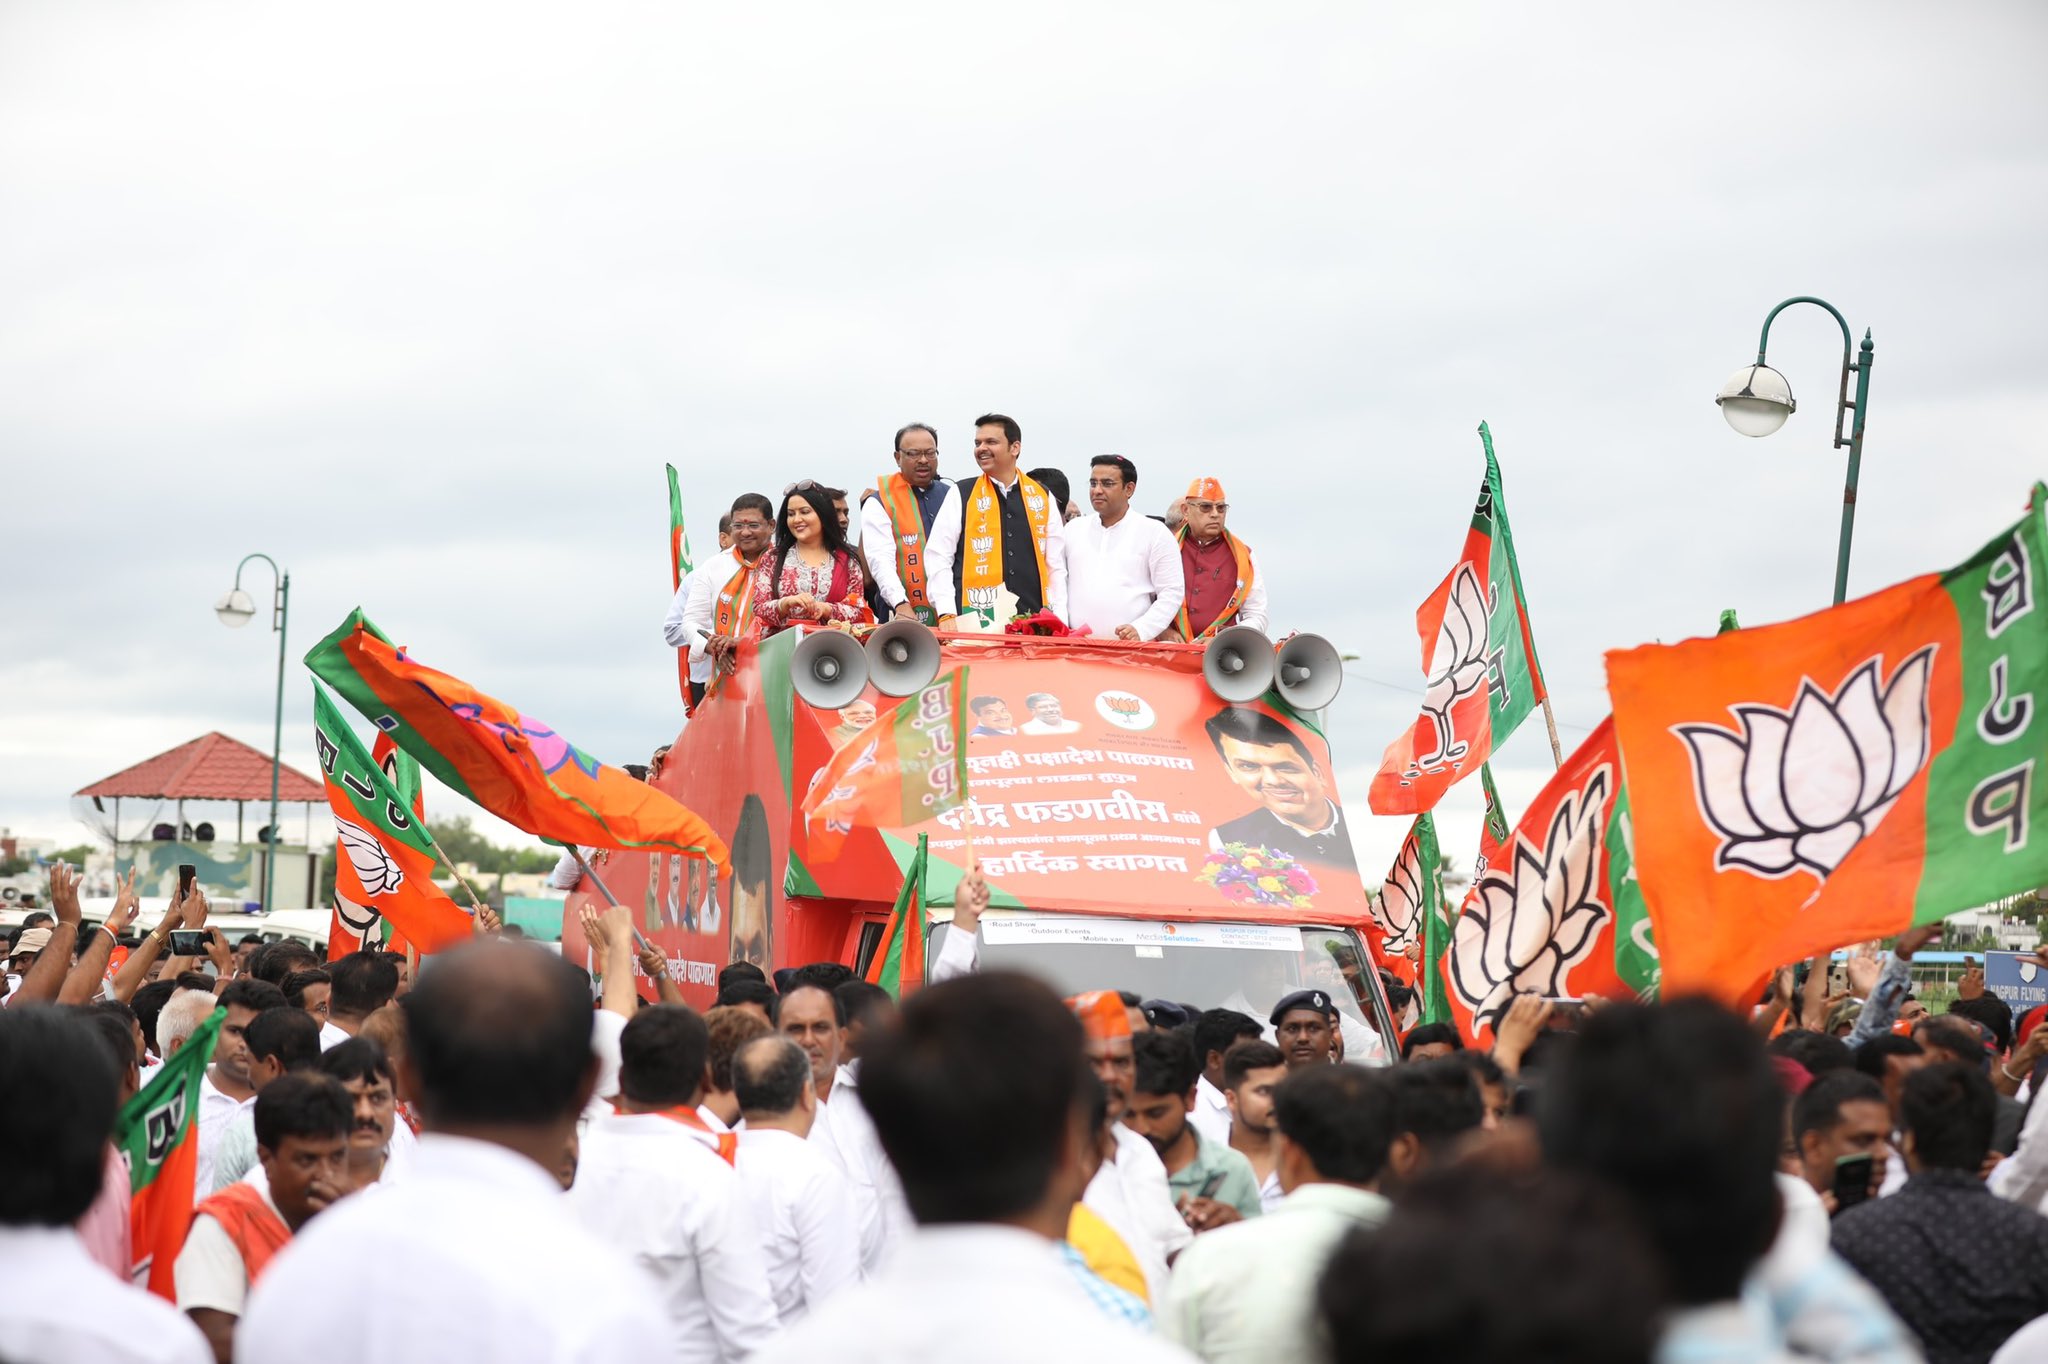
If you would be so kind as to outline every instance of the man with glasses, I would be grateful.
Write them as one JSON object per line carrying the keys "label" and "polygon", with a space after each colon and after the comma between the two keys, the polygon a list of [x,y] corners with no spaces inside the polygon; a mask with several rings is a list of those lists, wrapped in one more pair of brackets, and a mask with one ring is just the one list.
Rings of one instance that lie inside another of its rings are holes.
{"label": "man with glasses", "polygon": [[862,501],[860,542],[870,578],[891,615],[935,626],[950,626],[955,614],[953,567],[961,537],[961,498],[954,484],[938,477],[938,445],[933,428],[915,422],[897,431],[893,451],[898,473],[883,476]]}
{"label": "man with glasses", "polygon": [[1174,639],[1204,641],[1232,625],[1243,624],[1262,631],[1268,629],[1267,592],[1251,549],[1225,528],[1229,507],[1221,482],[1213,478],[1195,479],[1181,504],[1183,521],[1177,533],[1186,594],[1167,636]]}
{"label": "man with glasses", "polygon": [[773,544],[775,508],[763,494],[747,493],[734,500],[728,522],[732,545],[700,566],[679,588],[664,623],[664,638],[671,647],[690,650],[690,712],[700,703],[717,667],[729,667],[727,660],[740,639],[753,636],[751,579],[759,556]]}

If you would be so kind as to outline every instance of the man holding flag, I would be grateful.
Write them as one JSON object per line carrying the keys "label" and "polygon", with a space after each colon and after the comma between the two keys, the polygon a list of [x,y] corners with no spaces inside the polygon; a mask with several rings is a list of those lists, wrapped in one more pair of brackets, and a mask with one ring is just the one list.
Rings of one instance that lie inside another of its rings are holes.
{"label": "man holding flag", "polygon": [[[111,1276],[90,1257],[74,1227],[101,1191],[108,1137],[115,1133],[118,1074],[107,1046],[78,1012],[54,1008],[0,1009],[0,1092],[11,1099],[0,1106],[0,1166],[11,1173],[0,1185],[0,1276],[8,1285],[9,1301],[0,1318],[0,1358],[56,1364],[121,1360],[121,1364],[204,1364],[214,1358],[200,1332],[170,1305]],[[146,1145],[145,1154],[172,1150],[178,1132],[166,1122]],[[190,1215],[190,1188],[185,1189],[182,1208]],[[33,1102],[12,1101],[20,1096],[40,1096]]]}
{"label": "man holding flag", "polygon": [[689,710],[700,704],[715,672],[739,641],[753,635],[751,579],[759,556],[773,544],[775,507],[760,493],[746,493],[733,502],[730,515],[731,548],[711,558],[680,581],[663,627],[664,640],[673,648],[689,650]]}

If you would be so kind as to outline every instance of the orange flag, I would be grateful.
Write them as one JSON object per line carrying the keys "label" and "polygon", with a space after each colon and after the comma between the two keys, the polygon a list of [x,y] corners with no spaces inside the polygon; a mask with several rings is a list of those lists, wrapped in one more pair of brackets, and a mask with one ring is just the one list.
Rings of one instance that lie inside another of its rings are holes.
{"label": "orange flag", "polygon": [[1609,683],[1634,815],[1636,871],[1649,906],[1666,994],[1705,993],[1730,1001],[1746,997],[1778,965],[1854,942],[1895,933],[2048,881],[2048,714],[2048,544],[2039,485],[2029,514],[1963,564],[1791,622],[1608,654]]}

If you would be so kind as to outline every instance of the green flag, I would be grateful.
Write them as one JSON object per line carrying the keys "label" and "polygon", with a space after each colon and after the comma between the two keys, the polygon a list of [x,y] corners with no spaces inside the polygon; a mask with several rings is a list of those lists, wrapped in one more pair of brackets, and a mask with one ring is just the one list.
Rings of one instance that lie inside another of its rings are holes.
{"label": "green flag", "polygon": [[174,1264],[189,1227],[194,1207],[201,1086],[227,1011],[217,1008],[117,1114],[112,1139],[128,1167],[131,1194],[130,1221],[133,1278],[160,1296],[175,1301]]}

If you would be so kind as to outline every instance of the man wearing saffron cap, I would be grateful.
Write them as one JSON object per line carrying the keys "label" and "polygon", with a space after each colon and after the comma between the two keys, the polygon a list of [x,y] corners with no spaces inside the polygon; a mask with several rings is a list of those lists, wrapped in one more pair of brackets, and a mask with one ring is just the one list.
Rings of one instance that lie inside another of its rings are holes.
{"label": "man wearing saffron cap", "polygon": [[1250,548],[1226,529],[1228,505],[1222,483],[1214,478],[1198,478],[1192,482],[1181,504],[1182,521],[1176,533],[1185,585],[1184,599],[1166,637],[1199,641],[1208,639],[1227,627],[1240,624],[1264,631],[1268,626],[1266,586]]}
{"label": "man wearing saffron cap", "polygon": [[1105,1088],[1117,1150],[1104,1161],[1084,1193],[1083,1202],[1116,1232],[1133,1253],[1146,1278],[1149,1300],[1157,1302],[1168,1281],[1169,1261],[1193,1239],[1193,1233],[1174,1205],[1164,1165],[1151,1143],[1122,1122],[1136,1073],[1129,1016],[1117,990],[1104,990],[1078,995],[1066,1001],[1084,1027],[1084,1057]]}

